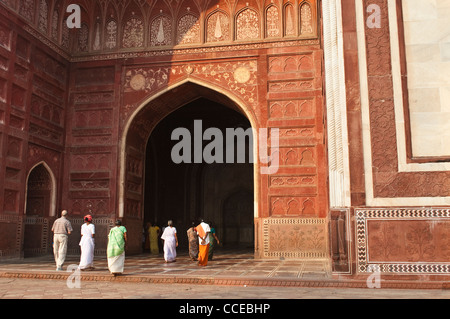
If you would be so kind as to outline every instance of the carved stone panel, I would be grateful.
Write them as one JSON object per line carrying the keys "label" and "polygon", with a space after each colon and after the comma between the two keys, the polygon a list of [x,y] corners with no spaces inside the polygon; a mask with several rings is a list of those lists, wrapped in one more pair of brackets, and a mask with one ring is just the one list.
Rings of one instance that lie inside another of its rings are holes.
{"label": "carved stone panel", "polygon": [[349,211],[344,209],[340,210],[332,210],[330,215],[330,221],[329,225],[330,229],[330,251],[331,255],[333,272],[338,273],[350,273],[351,269],[351,256],[349,234],[350,229],[349,226]]}
{"label": "carved stone panel", "polygon": [[150,46],[163,46],[172,44],[172,21],[167,16],[161,15],[153,20],[151,24],[150,35]]}
{"label": "carved stone panel", "polygon": [[263,220],[262,230],[263,232],[263,257],[272,258],[294,258],[298,259],[305,258],[323,259],[328,258],[327,231],[327,224],[325,219],[313,218],[269,218]]}
{"label": "carved stone panel", "polygon": [[[284,196],[275,196],[271,198],[271,216],[288,216],[317,217],[324,215],[325,214],[316,211],[315,197]],[[315,196],[315,188],[305,189],[305,192]]]}
{"label": "carved stone panel", "polygon": [[5,189],[4,194],[4,202],[3,211],[5,212],[9,212],[18,213],[19,197],[19,192],[15,190],[7,189]]}
{"label": "carved stone panel", "polygon": [[241,11],[238,15],[236,19],[236,40],[252,40],[260,38],[260,23],[258,13],[252,9],[248,8]]}
{"label": "carved stone panel", "polygon": [[450,239],[448,235],[450,228],[450,210],[446,209],[356,209],[358,272],[373,272],[373,269],[377,269],[381,272],[394,273],[412,273],[417,274],[450,273],[450,251],[449,247]]}
{"label": "carved stone panel", "polygon": [[177,29],[177,44],[191,44],[200,42],[200,21],[195,15],[191,14],[187,14],[182,16],[178,22]]}
{"label": "carved stone panel", "polygon": [[207,42],[211,42],[230,41],[230,26],[229,17],[224,13],[219,11],[209,16],[207,24]]}
{"label": "carved stone panel", "polygon": [[2,24],[0,24],[0,46],[1,46],[6,49],[9,50],[11,45],[11,32],[8,27],[7,27]]}

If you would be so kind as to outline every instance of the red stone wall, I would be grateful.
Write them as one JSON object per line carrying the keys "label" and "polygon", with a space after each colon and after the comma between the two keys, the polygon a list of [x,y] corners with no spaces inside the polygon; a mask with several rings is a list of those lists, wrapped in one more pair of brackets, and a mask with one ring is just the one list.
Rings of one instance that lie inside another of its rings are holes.
{"label": "red stone wall", "polygon": [[[169,5],[163,1],[141,3],[126,7],[103,6],[92,1],[81,0],[83,27],[79,30],[64,30],[64,6],[48,1],[47,15],[37,15],[38,10],[33,1],[4,1],[0,3],[0,154],[0,257],[20,257],[25,250],[43,253],[49,246],[49,228],[54,218],[50,211],[35,218],[24,213],[34,211],[27,204],[27,178],[32,169],[41,163],[57,183],[47,182],[55,194],[56,214],[63,208],[70,210],[75,232],[71,238],[69,253],[79,254],[78,240],[83,214],[93,214],[97,230],[97,254],[105,254],[107,232],[116,217],[122,218],[129,232],[129,253],[140,252],[144,197],[145,147],[152,130],[170,112],[201,96],[242,112],[256,130],[263,128],[280,128],[279,170],[275,174],[265,175],[255,169],[255,256],[262,258],[331,258],[333,271],[341,276],[364,278],[376,268],[396,278],[420,279],[424,276],[445,275],[450,272],[447,237],[450,214],[447,207],[369,207],[365,178],[362,111],[357,19],[367,19],[370,13],[363,10],[363,17],[358,17],[354,1],[342,0],[343,42],[347,111],[351,206],[328,208],[328,175],[324,104],[324,92],[323,57],[320,22],[320,1],[237,1],[232,5],[225,1],[218,1],[206,8],[191,0],[173,2]],[[371,167],[374,197],[395,200],[399,198],[441,198],[450,196],[450,176],[448,171],[400,172],[398,162],[391,54],[387,0],[366,0],[362,5],[376,4],[381,10],[381,29],[364,26],[364,45],[366,52],[369,110]],[[403,35],[401,21],[401,0],[397,2],[400,44]],[[215,32],[218,19],[222,22],[220,35]],[[140,36],[131,38],[132,30],[141,30]],[[403,82],[408,75],[402,59]],[[247,25],[243,16],[257,23]],[[192,17],[198,18],[199,23],[189,24]],[[161,23],[165,34],[158,33]]]}
{"label": "red stone wall", "polygon": [[[68,110],[67,122],[65,172],[63,187],[63,205],[72,213],[72,219],[78,219],[82,221],[83,215],[90,214],[95,218],[97,237],[96,247],[103,252],[106,248],[106,235],[102,236],[113,222],[116,211],[116,206],[117,142],[118,100],[120,95],[116,93],[118,78],[116,74],[116,66],[112,63],[72,65],[69,87]],[[73,252],[77,251],[79,231],[82,223],[77,221],[74,235],[69,248]]]}
{"label": "red stone wall", "polygon": [[[46,251],[48,242],[45,228],[52,220],[50,205],[39,221],[33,219],[29,234],[24,232],[26,197],[27,199],[26,187],[29,173],[36,165],[45,163],[46,167],[58,181],[63,181],[63,173],[67,83],[69,70],[67,60],[57,54],[25,31],[26,24],[20,19],[2,8],[0,23],[0,222],[2,229],[8,229],[1,235],[8,238],[1,241],[0,256],[7,257],[19,257],[23,251],[24,238],[27,237],[27,242],[38,242],[43,244],[38,247]],[[55,205],[59,211],[61,204],[61,182],[56,185],[46,185],[57,193]],[[41,230],[32,231],[33,227]]]}
{"label": "red stone wall", "polygon": [[[280,170],[272,176],[257,174],[255,178],[258,212],[255,223],[258,243],[267,242],[271,248],[265,251],[262,245],[256,248],[260,257],[269,257],[274,249],[278,227],[268,219],[279,219],[294,237],[298,229],[311,224],[320,235],[319,240],[306,254],[326,254],[327,240],[325,219],[328,213],[326,179],[327,175],[322,90],[322,51],[320,41],[319,15],[320,9],[316,1],[278,2],[238,1],[233,5],[221,1],[202,8],[195,0],[169,4],[161,1],[136,4],[126,7],[104,7],[89,1],[78,1],[82,8],[82,28],[68,31],[64,26],[64,5],[47,0],[47,8],[39,7],[36,1],[11,2],[2,0],[2,14],[10,19],[2,23],[0,60],[4,65],[0,78],[2,101],[0,112],[0,140],[3,160],[0,174],[6,175],[0,189],[5,195],[1,203],[6,220],[22,225],[26,199],[25,182],[28,171],[37,164],[44,162],[56,180],[56,210],[69,209],[75,228],[68,251],[77,254],[80,222],[83,214],[92,213],[98,230],[97,250],[102,254],[106,246],[106,234],[115,217],[123,217],[130,232],[130,251],[139,253],[143,213],[143,177],[145,144],[154,125],[165,116],[191,99],[203,96],[244,112],[255,128],[280,128]],[[281,250],[281,255],[295,256],[302,253],[298,243]],[[15,252],[21,253],[24,239],[23,228],[17,227]],[[163,44],[154,32],[161,23],[165,28]],[[38,225],[51,225],[51,218],[45,217]],[[221,36],[215,31],[220,16]],[[136,38],[130,35],[139,30],[143,30]],[[198,24],[190,24],[193,17],[199,20]],[[167,12],[176,12],[177,16],[169,17]]]}
{"label": "red stone wall", "polygon": [[[281,128],[280,169],[275,176],[257,175],[255,182],[259,218],[287,218],[291,220],[325,218],[328,213],[327,200],[325,147],[322,90],[322,52],[318,35],[319,30],[314,22],[305,37],[299,29],[284,43],[279,41],[270,41],[271,33],[266,36],[261,31],[254,36],[259,39],[268,37],[266,41],[237,42],[230,46],[208,45],[198,48],[194,46],[170,47],[166,50],[117,53],[115,49],[109,54],[99,56],[79,54],[73,60],[71,72],[67,137],[68,157],[65,164],[68,180],[64,182],[64,191],[68,196],[64,203],[68,208],[81,215],[89,211],[102,220],[118,216],[125,219],[130,236],[130,251],[139,252],[143,213],[143,180],[145,145],[151,131],[163,117],[192,99],[203,96],[243,111],[256,129],[267,127]],[[239,17],[248,7],[243,1],[230,9],[222,3],[219,10],[229,17],[236,17],[237,24],[229,29],[223,28],[224,38],[233,39],[231,32],[234,28],[236,40],[240,40]],[[124,48],[129,45],[148,46],[152,44],[152,33],[133,44],[118,36],[118,41]],[[327,246],[326,226],[321,224],[319,249],[323,257]],[[206,28],[217,8],[213,6],[200,13]],[[248,6],[259,13],[258,18],[262,21],[263,12],[261,3],[253,2]],[[294,14],[295,24],[300,27],[299,13],[293,7],[283,8]],[[257,230],[258,242],[270,241],[261,228]],[[310,21],[317,21],[318,9],[313,1]],[[260,245],[258,255],[269,257],[268,253]],[[202,34],[196,41],[208,41],[209,28],[204,39]],[[294,246],[283,251],[291,253],[299,248]],[[190,12],[195,15],[196,6],[192,4]],[[151,12],[159,16],[155,6]],[[170,44],[178,43],[176,36]],[[304,40],[299,40],[292,36],[299,36]]]}

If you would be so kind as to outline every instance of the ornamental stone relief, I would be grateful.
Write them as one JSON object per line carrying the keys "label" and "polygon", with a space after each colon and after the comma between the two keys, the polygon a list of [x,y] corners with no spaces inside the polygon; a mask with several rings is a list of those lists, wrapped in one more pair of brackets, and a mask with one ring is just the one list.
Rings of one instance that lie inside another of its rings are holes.
{"label": "ornamental stone relief", "polygon": [[[63,27],[62,29],[61,44],[62,48],[68,50],[70,45],[69,35],[70,37],[69,30],[67,27]],[[63,24],[63,26],[65,26],[67,21],[67,19],[64,19]]]}
{"label": "ornamental stone relief", "polygon": [[314,199],[300,197],[296,196],[297,197],[271,197],[271,216],[299,215],[306,216],[316,216],[318,215],[315,210]]}
{"label": "ornamental stone relief", "polygon": [[327,243],[327,224],[325,219],[311,218],[270,218],[263,221],[263,231],[264,257],[278,258],[282,257],[287,258],[328,258]]}
{"label": "ornamental stone relief", "polygon": [[48,5],[46,1],[47,0],[41,0],[40,2],[39,11],[39,15],[38,28],[41,32],[46,33],[47,33],[48,27]]}
{"label": "ornamental stone relief", "polygon": [[16,85],[13,85],[12,91],[11,104],[12,105],[23,110],[25,109],[26,96],[26,92],[23,88]]}
{"label": "ornamental stone relief", "polygon": [[117,44],[117,22],[114,20],[110,20],[106,25],[106,26],[105,47],[108,49],[112,49],[116,48]]}
{"label": "ornamental stone relief", "polygon": [[207,42],[215,42],[226,41],[230,40],[230,26],[229,19],[227,15],[221,12],[216,12],[209,17],[207,25]]}
{"label": "ornamental stone relief", "polygon": [[316,184],[317,180],[317,179],[316,175],[306,175],[304,176],[271,176],[269,180],[269,185],[271,188],[286,187],[310,186],[314,186]]}
{"label": "ornamental stone relief", "polygon": [[448,261],[450,256],[450,238],[448,234],[450,230],[450,210],[446,209],[359,209],[355,211],[356,217],[358,272],[372,272],[375,265],[382,272],[411,273],[450,273],[450,265]]}
{"label": "ornamental stone relief", "polygon": [[[195,64],[188,66],[190,68],[192,76],[197,76],[206,79],[211,82],[234,92],[240,96],[246,101],[253,105],[256,103],[256,88],[257,80],[256,75],[257,67],[256,62],[252,61],[247,62],[228,62],[213,64]],[[172,74],[182,74],[187,72],[186,67],[180,66],[175,66],[172,70]]]}
{"label": "ornamental stone relief", "polygon": [[[120,41],[122,48],[140,48],[147,44],[152,47],[165,46],[175,44],[198,44],[202,42],[202,33],[206,34],[204,42],[220,42],[236,40],[257,40],[263,38],[276,38],[284,36],[313,35],[315,31],[315,4],[305,3],[300,7],[298,14],[292,3],[288,2],[283,8],[279,7],[272,2],[264,8],[253,8],[247,7],[238,12],[228,12],[229,5],[217,5],[216,11],[205,17],[205,21],[200,21],[198,12],[194,14],[188,6],[186,14],[178,16],[169,9],[162,10],[145,1],[136,1],[133,8],[117,2],[112,11],[110,1],[98,0],[98,6],[101,11],[109,13],[92,21],[92,17],[86,17],[85,10],[81,14],[85,25],[79,31],[78,37],[73,44],[73,54],[99,50],[106,48],[110,50],[118,49]],[[58,3],[54,4],[47,0],[20,0],[19,6],[13,1],[2,0],[2,2],[28,20],[31,28],[27,25],[27,29],[41,38],[48,37],[47,44],[55,44],[65,51],[70,50],[69,39],[69,30],[66,25],[65,6]],[[90,10],[89,6],[86,2],[83,9]],[[232,23],[236,33],[232,34]],[[177,0],[177,7],[183,2]],[[120,22],[118,17],[124,17]],[[204,26],[204,30],[199,29]]]}
{"label": "ornamental stone relief", "polygon": [[228,62],[213,64],[201,64],[177,65],[170,67],[159,67],[131,69],[126,72],[124,89],[124,93],[136,91],[145,91],[145,93],[150,93],[168,85],[169,76],[181,77],[188,76],[195,76],[207,79],[223,87],[230,89],[240,95],[247,101],[253,104],[256,102],[256,83],[257,85],[256,71],[257,67],[254,61],[240,63]]}
{"label": "ornamental stone relief", "polygon": [[[92,214],[96,216],[108,214],[109,210],[109,205],[107,199],[76,199],[71,201],[70,200],[71,204],[73,215],[80,215],[88,213]],[[73,219],[70,221],[74,224],[82,223],[81,217],[80,220]],[[102,224],[100,219],[96,217],[95,222],[97,224]]]}
{"label": "ornamental stone relief", "polygon": [[56,144],[61,145],[63,144],[63,134],[60,132],[45,128],[38,125],[32,124],[30,124],[29,129],[29,134],[38,137],[42,139]]}
{"label": "ornamental stone relief", "polygon": [[281,35],[280,28],[279,11],[276,6],[272,6],[267,10],[266,25],[266,33],[267,37],[277,37]]}
{"label": "ornamental stone relief", "polygon": [[8,90],[7,89],[7,85],[8,81],[4,79],[0,78],[0,102],[6,103],[6,99]]}
{"label": "ornamental stone relief", "polygon": [[87,52],[89,48],[88,47],[89,29],[87,25],[86,24],[82,24],[80,29],[78,29],[78,39],[77,48],[79,52]]}
{"label": "ornamental stone relief", "polygon": [[185,14],[179,21],[177,27],[177,44],[185,44],[200,43],[200,23],[197,17],[191,14]]}
{"label": "ornamental stone relief", "polygon": [[306,3],[301,6],[301,19],[300,17],[301,23],[301,27],[300,27],[302,35],[307,34],[312,34],[313,32],[313,20],[311,6]]}
{"label": "ornamental stone relief", "polygon": [[[59,14],[57,10],[55,9],[53,12],[51,27],[51,37],[54,41],[58,41],[58,30],[59,18]],[[65,25],[64,23],[63,25]],[[66,27],[65,29],[67,29]]]}
{"label": "ornamental stone relief", "polygon": [[250,80],[251,74],[249,69],[245,67],[238,67],[234,72],[233,76],[236,81],[237,82],[242,84],[247,82]]}
{"label": "ornamental stone relief", "polygon": [[92,45],[92,49],[95,51],[97,51],[101,49],[100,38],[100,23],[97,21],[95,25],[94,32],[94,40]]}
{"label": "ornamental stone relief", "polygon": [[79,171],[100,170],[109,170],[111,167],[111,154],[71,154],[70,166],[72,171]]}
{"label": "ornamental stone relief", "polygon": [[7,6],[11,7],[15,5],[15,1],[17,0],[0,0],[0,2],[2,2],[6,4]]}
{"label": "ornamental stone relief", "polygon": [[293,118],[310,118],[314,117],[314,99],[307,99],[305,100],[299,100],[277,101],[273,101],[269,102],[269,113],[270,119]]}
{"label": "ornamental stone relief", "polygon": [[144,45],[144,25],[141,19],[137,17],[131,17],[127,22],[124,29],[123,39],[122,44],[124,48],[141,47]]}
{"label": "ornamental stone relief", "polygon": [[237,40],[247,40],[258,39],[260,36],[259,18],[257,12],[251,9],[245,9],[237,16],[236,23],[237,32],[236,35]]}
{"label": "ornamental stone relief", "polygon": [[289,127],[291,128],[280,128],[279,131],[279,137],[282,138],[302,137],[314,137],[315,132],[315,128],[293,128]]}
{"label": "ornamental stone relief", "polygon": [[127,71],[125,77],[125,81],[124,92],[141,91],[145,91],[145,93],[149,93],[157,90],[162,87],[167,85],[169,77],[170,71],[170,67],[157,67],[155,68],[146,68],[132,69]]}
{"label": "ornamental stone relief", "polygon": [[113,115],[111,110],[98,110],[94,111],[80,110],[74,113],[75,123],[75,128],[84,128],[89,127],[93,128],[110,127],[112,126],[112,119]]}
{"label": "ornamental stone relief", "polygon": [[1,24],[0,25],[0,46],[8,50],[10,49],[10,43],[11,31],[6,27]]}
{"label": "ornamental stone relief", "polygon": [[172,45],[172,26],[171,21],[168,17],[164,16],[160,16],[155,19],[154,20],[151,25],[150,38],[150,42],[151,46],[157,46]]}
{"label": "ornamental stone relief", "polygon": [[270,82],[268,84],[268,91],[271,92],[289,92],[305,90],[310,90],[314,88],[314,80],[306,79],[304,80],[280,81],[276,81]]}
{"label": "ornamental stone relief", "polygon": [[315,152],[316,152],[314,147],[290,147],[280,146],[278,152],[279,152],[280,166],[315,166],[315,157],[316,159]]}
{"label": "ornamental stone relief", "polygon": [[52,123],[62,127],[61,121],[63,117],[63,110],[57,106],[53,104],[46,101],[38,96],[33,94],[31,98],[31,113],[36,116],[52,122]]}
{"label": "ornamental stone relief", "polygon": [[285,17],[286,15],[285,22],[285,35],[288,36],[295,36],[296,34],[295,29],[295,25],[294,16],[295,18],[294,10],[293,6],[289,4],[285,8]]}
{"label": "ornamental stone relief", "polygon": [[20,1],[19,12],[20,14],[29,21],[32,22],[33,22],[35,7],[35,1],[33,0],[22,0]]}
{"label": "ornamental stone relief", "polygon": [[[371,28],[365,25],[365,36],[367,52],[367,73],[370,108],[369,113],[373,176],[373,192],[375,198],[418,197],[450,197],[450,172],[446,171],[410,172],[399,172],[398,164],[396,114],[394,99],[394,86],[392,76],[391,42],[389,28],[390,23],[382,23],[380,28]],[[376,3],[380,6],[381,20],[389,21],[388,0],[380,0]],[[370,5],[370,0],[362,1],[366,7]],[[371,13],[365,13],[365,19],[369,17]]]}
{"label": "ornamental stone relief", "polygon": [[10,136],[8,138],[6,156],[12,158],[20,160],[22,156],[22,149],[23,143],[20,139]]}
{"label": "ornamental stone relief", "polygon": [[269,65],[269,73],[272,74],[290,72],[297,72],[314,71],[314,63],[312,54],[305,53],[307,54],[295,55],[277,56],[273,56],[269,57],[268,61]]}
{"label": "ornamental stone relief", "polygon": [[6,212],[17,212],[18,206],[18,200],[19,192],[15,190],[11,190],[5,189],[4,194],[4,203],[3,210]]}

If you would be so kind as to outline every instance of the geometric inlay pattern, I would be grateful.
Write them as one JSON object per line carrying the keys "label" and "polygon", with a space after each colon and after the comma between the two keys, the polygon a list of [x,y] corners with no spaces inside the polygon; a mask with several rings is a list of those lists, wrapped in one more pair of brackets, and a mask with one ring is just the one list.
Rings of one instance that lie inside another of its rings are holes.
{"label": "geometric inlay pattern", "polygon": [[411,274],[450,274],[450,237],[448,233],[450,229],[450,209],[359,209],[355,209],[356,223],[357,257],[357,272],[371,272],[378,271],[384,273]]}

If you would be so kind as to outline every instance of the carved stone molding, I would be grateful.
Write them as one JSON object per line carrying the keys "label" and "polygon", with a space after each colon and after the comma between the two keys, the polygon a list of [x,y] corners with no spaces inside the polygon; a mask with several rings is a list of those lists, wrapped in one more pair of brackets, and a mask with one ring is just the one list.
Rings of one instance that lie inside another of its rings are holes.
{"label": "carved stone molding", "polygon": [[324,0],[322,6],[324,18],[323,22],[324,42],[325,72],[326,101],[327,113],[328,145],[330,196],[330,207],[350,207],[350,190],[348,154],[348,139],[346,131],[347,125],[346,110],[345,75],[343,46],[341,0]]}

